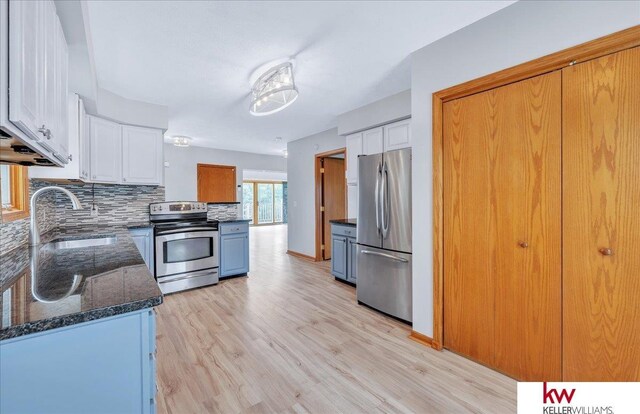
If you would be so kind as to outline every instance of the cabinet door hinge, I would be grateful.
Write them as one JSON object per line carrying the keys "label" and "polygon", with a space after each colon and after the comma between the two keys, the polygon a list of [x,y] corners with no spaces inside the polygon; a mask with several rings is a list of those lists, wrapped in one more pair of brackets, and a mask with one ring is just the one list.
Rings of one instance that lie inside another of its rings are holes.
{"label": "cabinet door hinge", "polygon": [[320,171],[321,174],[324,174],[325,173],[325,169],[323,168],[321,168]]}
{"label": "cabinet door hinge", "polygon": [[323,243],[321,246],[321,250],[325,250],[325,246]]}
{"label": "cabinet door hinge", "polygon": [[320,209],[321,212],[324,212],[325,211],[325,207],[323,206],[321,206]]}

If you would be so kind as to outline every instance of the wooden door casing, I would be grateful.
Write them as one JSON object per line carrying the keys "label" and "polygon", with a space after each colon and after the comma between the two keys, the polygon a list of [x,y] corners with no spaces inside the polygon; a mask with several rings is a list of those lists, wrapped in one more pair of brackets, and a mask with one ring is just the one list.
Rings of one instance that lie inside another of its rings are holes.
{"label": "wooden door casing", "polygon": [[[563,69],[563,279],[563,371],[565,381],[640,381],[640,253],[640,111],[640,48],[637,47]],[[613,255],[605,256],[598,249],[610,248]]]}
{"label": "wooden door casing", "polygon": [[323,223],[323,238],[325,247],[323,251],[323,260],[331,259],[331,225],[330,220],[346,218],[346,190],[345,167],[345,160],[342,158],[333,158],[327,157],[322,160],[322,164],[324,171],[322,175],[322,205],[324,206]]}
{"label": "wooden door casing", "polygon": [[561,225],[559,212],[561,207],[561,75],[555,72],[445,103],[443,107],[444,167],[444,346],[522,380],[561,380]]}
{"label": "wooden door casing", "polygon": [[199,202],[236,202],[236,166],[203,164],[197,164],[197,196]]}

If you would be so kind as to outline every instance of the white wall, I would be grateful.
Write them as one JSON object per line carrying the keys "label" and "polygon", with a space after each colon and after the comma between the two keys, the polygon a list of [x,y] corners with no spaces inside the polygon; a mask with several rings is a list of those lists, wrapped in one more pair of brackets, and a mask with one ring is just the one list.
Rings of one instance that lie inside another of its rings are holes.
{"label": "white wall", "polygon": [[[165,174],[165,188],[166,200],[197,200],[197,164],[199,163],[237,166],[236,175],[237,185],[241,185],[243,178],[243,169],[278,171],[283,172],[287,171],[287,161],[284,157],[234,151],[221,150],[194,146],[183,148],[169,144],[165,144],[165,162],[169,162],[169,166],[164,168]],[[241,201],[243,192],[239,191],[236,200]]]}
{"label": "white wall", "polygon": [[411,116],[411,90],[406,90],[340,115],[338,118],[338,133],[341,135],[347,135],[359,131],[390,123],[402,119],[407,118]]}
{"label": "white wall", "polygon": [[433,335],[432,266],[432,203],[431,96],[436,91],[606,35],[640,23],[640,1],[560,1],[538,2],[520,1],[417,51],[412,54],[412,129],[413,151],[413,212],[430,212],[426,214],[413,214],[413,329],[428,336]]}
{"label": "white wall", "polygon": [[316,154],[345,147],[345,138],[338,135],[337,127],[323,132],[294,141],[289,142],[287,146],[288,154],[287,170],[288,186],[288,249],[296,252],[315,257],[315,177],[314,166]]}
{"label": "white wall", "polygon": [[256,170],[246,169],[242,171],[243,180],[262,181],[260,180],[269,181],[287,181],[287,175],[286,171],[276,171]]}

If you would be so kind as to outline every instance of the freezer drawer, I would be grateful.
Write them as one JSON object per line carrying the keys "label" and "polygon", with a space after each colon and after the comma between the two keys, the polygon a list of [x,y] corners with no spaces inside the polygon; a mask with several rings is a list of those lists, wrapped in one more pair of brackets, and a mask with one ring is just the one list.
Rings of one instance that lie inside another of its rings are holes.
{"label": "freezer drawer", "polygon": [[366,246],[357,245],[357,267],[358,271],[357,300],[373,308],[406,321],[412,323],[412,271],[411,254],[399,253]]}

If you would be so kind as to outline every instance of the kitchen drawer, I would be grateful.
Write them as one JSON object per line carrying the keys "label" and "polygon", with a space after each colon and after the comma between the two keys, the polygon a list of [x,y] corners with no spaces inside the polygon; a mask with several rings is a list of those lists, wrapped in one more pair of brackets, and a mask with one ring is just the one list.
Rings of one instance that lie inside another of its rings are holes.
{"label": "kitchen drawer", "polygon": [[249,228],[248,223],[221,223],[219,227],[220,235],[232,234],[241,233],[247,233]]}
{"label": "kitchen drawer", "polygon": [[349,237],[356,237],[357,233],[357,231],[356,227],[352,226],[342,225],[332,224],[332,228],[331,231],[332,235],[337,235]]}

